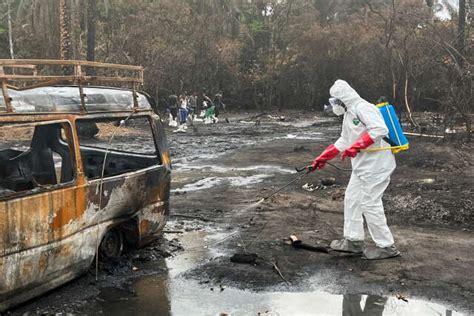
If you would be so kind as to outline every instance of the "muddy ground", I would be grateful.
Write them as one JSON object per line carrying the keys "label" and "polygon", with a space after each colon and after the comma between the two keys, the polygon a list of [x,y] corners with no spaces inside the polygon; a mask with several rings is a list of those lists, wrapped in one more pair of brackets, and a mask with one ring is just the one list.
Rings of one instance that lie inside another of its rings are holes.
{"label": "muddy ground", "polygon": [[[342,234],[344,190],[351,172],[337,170],[329,166],[310,175],[260,204],[254,203],[296,177],[294,167],[307,165],[317,154],[338,137],[341,123],[335,118],[318,116],[314,113],[285,113],[261,116],[257,119],[255,113],[227,114],[230,123],[220,122],[214,126],[198,123],[183,134],[168,130],[173,162],[172,216],[163,239],[142,250],[128,250],[121,261],[101,264],[98,282],[93,272],[17,309],[11,313],[124,313],[133,311],[144,314],[153,311],[163,314],[181,314],[178,303],[187,305],[179,295],[172,295],[172,282],[182,289],[192,288],[197,297],[189,296],[189,301],[201,301],[198,293],[233,293],[239,289],[259,293],[302,293],[320,290],[338,295],[364,294],[429,301],[466,314],[474,313],[474,209],[473,204],[474,172],[473,145],[410,137],[410,151],[397,154],[397,168],[384,198],[387,218],[402,256],[395,259],[380,261],[364,261],[358,256],[333,253],[328,254],[295,249],[283,241],[293,233],[312,245],[325,245]],[[236,252],[249,252],[258,254],[257,265],[231,263],[229,257]],[[197,305],[196,314],[217,314],[223,310],[209,308],[201,309]],[[256,315],[260,308],[256,302],[244,311]],[[336,161],[337,166],[350,169],[350,163]],[[274,262],[282,275],[275,272]],[[302,188],[306,183],[312,192]],[[301,311],[295,306],[294,313]]]}

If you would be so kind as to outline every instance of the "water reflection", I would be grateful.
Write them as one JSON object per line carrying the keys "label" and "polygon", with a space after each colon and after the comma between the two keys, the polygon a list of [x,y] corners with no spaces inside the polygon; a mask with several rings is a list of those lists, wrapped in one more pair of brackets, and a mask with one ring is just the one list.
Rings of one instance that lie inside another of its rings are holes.
{"label": "water reflection", "polygon": [[145,283],[138,286],[134,286],[130,289],[108,288],[103,289],[96,300],[97,305],[92,304],[87,306],[80,312],[86,314],[96,314],[101,313],[109,315],[171,315],[171,308],[170,295],[164,281],[151,278],[144,278],[138,283]]}
{"label": "water reflection", "polygon": [[101,294],[100,299],[102,301],[101,308],[93,310],[106,314],[121,315],[184,315],[218,315],[222,313],[233,315],[294,315],[320,315],[349,316],[414,315],[447,315],[462,315],[434,303],[410,299],[409,304],[392,297],[386,297],[374,295],[355,294],[335,295],[321,291],[307,292],[254,292],[232,288],[227,288],[222,292],[217,288],[211,292],[210,286],[200,285],[196,282],[183,279],[179,277],[168,279],[169,276],[154,276],[144,278],[132,285],[130,291],[118,291],[111,288],[107,295]]}
{"label": "water reflection", "polygon": [[389,298],[375,295],[370,295],[366,296],[365,303],[363,299],[365,295],[357,294],[345,294],[343,296],[342,309],[343,307],[342,314],[344,316],[362,316],[364,315],[379,316],[383,315],[385,305],[388,299]]}
{"label": "water reflection", "polygon": [[135,314],[148,315],[171,315],[172,308],[172,304],[171,300],[172,296],[170,292],[168,276],[157,276],[152,278],[144,278],[134,284],[133,288],[137,298],[135,304],[136,306],[134,310]]}

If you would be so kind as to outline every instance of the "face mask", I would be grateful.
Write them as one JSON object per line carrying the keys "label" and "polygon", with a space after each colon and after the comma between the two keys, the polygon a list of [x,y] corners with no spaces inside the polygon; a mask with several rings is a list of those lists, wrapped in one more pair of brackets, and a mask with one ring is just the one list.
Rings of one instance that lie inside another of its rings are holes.
{"label": "face mask", "polygon": [[330,97],[329,102],[332,107],[332,110],[335,115],[339,116],[343,115],[346,111],[345,107],[342,105],[342,101],[336,98],[331,98]]}

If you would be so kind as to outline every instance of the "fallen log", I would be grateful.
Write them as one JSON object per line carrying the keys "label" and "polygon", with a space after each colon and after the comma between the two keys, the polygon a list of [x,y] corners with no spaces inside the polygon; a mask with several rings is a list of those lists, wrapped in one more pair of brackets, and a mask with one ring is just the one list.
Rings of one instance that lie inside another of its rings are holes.
{"label": "fallen log", "polygon": [[316,252],[329,253],[329,248],[325,246],[314,246],[303,243],[297,236],[293,235],[292,234],[289,238],[291,242],[291,245],[295,248],[307,250]]}

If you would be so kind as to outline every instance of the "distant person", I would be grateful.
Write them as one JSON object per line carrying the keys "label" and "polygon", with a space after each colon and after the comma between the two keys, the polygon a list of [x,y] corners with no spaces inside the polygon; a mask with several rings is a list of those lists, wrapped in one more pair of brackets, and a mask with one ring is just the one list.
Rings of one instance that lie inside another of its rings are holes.
{"label": "distant person", "polygon": [[201,103],[203,108],[200,116],[204,118],[206,115],[206,113],[210,106],[214,104],[213,103],[211,99],[206,95],[206,91],[204,90],[201,96],[202,103],[201,101]]}
{"label": "distant person", "polygon": [[206,102],[206,108],[207,108],[204,120],[205,125],[206,124],[213,124],[218,122],[218,118],[216,116],[215,110],[216,108],[214,104],[210,104]]}
{"label": "distant person", "polygon": [[169,126],[175,127],[179,124],[177,124],[178,108],[178,96],[174,94],[168,96],[168,104],[170,115]]}
{"label": "distant person", "polygon": [[162,97],[159,102],[158,105],[159,103],[158,109],[159,107],[159,113],[163,113],[168,114],[170,113],[169,106],[167,98],[163,97]]}
{"label": "distant person", "polygon": [[[330,246],[333,250],[356,253],[363,253],[363,259],[383,259],[399,256],[400,252],[396,248],[392,234],[387,224],[382,201],[382,196],[390,181],[390,176],[396,168],[395,158],[391,150],[363,151],[367,148],[386,148],[391,146],[383,138],[388,135],[388,129],[382,116],[376,106],[361,98],[358,94],[346,81],[337,80],[330,89],[332,111],[338,116],[343,116],[342,131],[341,135],[335,143],[327,147],[312,163],[313,170],[323,168],[326,162],[334,158],[340,153],[342,159],[350,156],[352,165],[352,172],[350,180],[345,192],[344,207],[344,239],[331,241]],[[364,217],[371,236],[376,246],[367,248],[364,244]]]}
{"label": "distant person", "polygon": [[193,94],[188,97],[188,104],[189,112],[188,117],[189,117],[191,121],[191,125],[193,125],[193,123],[196,117],[197,101],[197,93],[194,92]]}
{"label": "distant person", "polygon": [[186,94],[181,94],[179,98],[179,102],[180,108],[187,108],[188,106],[188,96],[187,98]]}
{"label": "distant person", "polygon": [[204,100],[209,104],[210,103],[212,104],[213,103],[209,96],[208,97],[204,91],[203,96]]}
{"label": "distant person", "polygon": [[200,117],[204,115],[201,115],[202,107],[204,99],[205,89],[202,89],[202,91],[196,95],[196,114]]}
{"label": "distant person", "polygon": [[215,116],[218,117],[221,111],[225,111],[225,105],[222,100],[223,94],[222,96],[222,91],[219,91],[214,97],[213,103],[215,106]]}
{"label": "distant person", "polygon": [[188,99],[189,107],[192,109],[196,109],[197,103],[197,93],[194,92],[194,93],[189,96]]}
{"label": "distant person", "polygon": [[188,111],[188,99],[185,93],[184,95],[180,95],[180,97],[179,104],[180,102],[179,111],[178,123],[179,125],[177,131],[181,132],[185,132],[187,128],[187,123]]}

